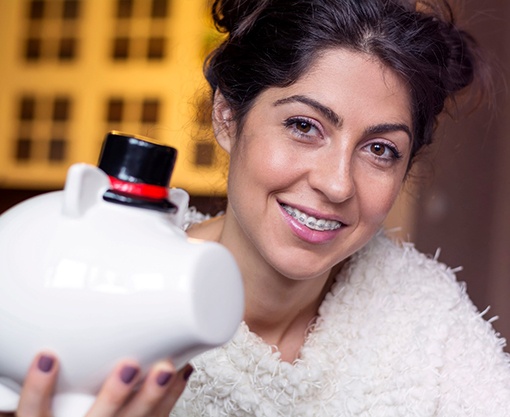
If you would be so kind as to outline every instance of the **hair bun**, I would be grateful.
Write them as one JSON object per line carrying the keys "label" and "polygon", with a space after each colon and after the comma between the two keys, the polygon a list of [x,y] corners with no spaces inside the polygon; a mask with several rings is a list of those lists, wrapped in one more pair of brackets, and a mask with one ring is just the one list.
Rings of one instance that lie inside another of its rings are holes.
{"label": "hair bun", "polygon": [[449,33],[445,38],[449,48],[450,53],[447,63],[448,77],[444,77],[445,81],[445,87],[450,93],[454,93],[462,89],[473,82],[474,76],[474,66],[476,62],[472,52],[477,50],[477,45],[473,38],[467,33],[455,27],[450,25],[449,29]]}
{"label": "hair bun", "polygon": [[473,83],[481,69],[478,64],[485,61],[478,44],[470,34],[460,28],[455,21],[454,12],[451,5],[445,0],[428,1],[418,0],[416,3],[417,10],[432,17],[437,24],[437,34],[440,36],[445,48],[444,59],[444,71],[441,72],[441,81],[448,96],[453,95]]}
{"label": "hair bun", "polygon": [[232,36],[242,34],[252,26],[261,12],[270,2],[270,0],[214,0],[212,8],[212,14],[214,22],[219,31],[228,33]]}

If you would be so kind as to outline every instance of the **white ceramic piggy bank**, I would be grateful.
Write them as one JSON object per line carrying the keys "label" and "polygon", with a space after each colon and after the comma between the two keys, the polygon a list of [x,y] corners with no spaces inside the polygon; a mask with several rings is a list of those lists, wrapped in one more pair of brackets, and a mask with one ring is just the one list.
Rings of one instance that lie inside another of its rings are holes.
{"label": "white ceramic piggy bank", "polygon": [[83,416],[92,403],[103,380],[120,358],[135,358],[145,370],[153,361],[170,357],[179,368],[196,355],[225,343],[233,336],[243,316],[244,300],[241,275],[231,254],[219,244],[188,239],[180,227],[188,201],[187,193],[167,188],[176,155],[175,149],[150,143],[139,138],[113,132],[107,135],[98,167],[78,163],[70,168],[64,190],[41,195],[21,203],[0,216],[0,411],[14,410],[17,404],[19,387],[36,353],[44,349],[55,352],[61,363],[53,410],[56,417]]}

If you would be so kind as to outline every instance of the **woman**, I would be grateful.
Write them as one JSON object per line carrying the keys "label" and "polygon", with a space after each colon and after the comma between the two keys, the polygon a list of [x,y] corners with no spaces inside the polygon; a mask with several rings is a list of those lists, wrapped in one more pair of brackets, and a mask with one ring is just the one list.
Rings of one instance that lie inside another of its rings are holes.
{"label": "woman", "polygon": [[[508,416],[510,405],[510,365],[494,332],[472,305],[450,269],[418,253],[411,245],[397,246],[379,232],[418,151],[431,142],[433,128],[445,102],[479,76],[476,47],[468,35],[455,26],[448,6],[401,0],[265,0],[215,0],[213,7],[215,22],[228,36],[206,63],[205,72],[214,94],[213,125],[218,142],[230,155],[228,190],[229,200],[225,215],[200,223],[204,216],[189,212],[189,236],[221,242],[235,255],[243,274],[247,296],[245,319],[234,339],[224,347],[203,354],[193,361],[194,372],[179,400],[191,367],[176,373],[169,362],[157,364],[137,392],[132,391],[140,380],[135,364],[121,363],[108,379],[88,416],[128,416],[159,415],[186,416],[222,415],[243,416]],[[19,408],[19,416],[46,416],[58,364],[50,355],[43,355],[29,372]]]}

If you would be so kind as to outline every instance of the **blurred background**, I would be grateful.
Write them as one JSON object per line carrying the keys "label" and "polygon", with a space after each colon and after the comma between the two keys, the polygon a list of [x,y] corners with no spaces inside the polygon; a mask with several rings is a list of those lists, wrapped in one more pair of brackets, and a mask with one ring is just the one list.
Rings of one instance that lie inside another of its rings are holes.
{"label": "blurred background", "polygon": [[[67,167],[76,162],[96,163],[104,135],[111,130],[140,134],[178,149],[180,156],[170,185],[184,188],[192,195],[192,203],[205,212],[217,212],[224,203],[227,159],[215,144],[209,125],[209,95],[201,71],[204,58],[220,38],[208,18],[208,0],[0,0],[0,128],[0,213],[22,200],[43,192],[63,188]],[[466,283],[469,294],[480,311],[492,306],[485,318],[499,316],[494,325],[503,336],[510,337],[510,106],[506,83],[510,80],[510,50],[507,46],[510,42],[510,2],[506,0],[467,0],[455,2],[461,10],[460,19],[494,60],[496,93],[493,106],[483,106],[468,115],[445,119],[437,134],[436,144],[423,155],[408,179],[405,189],[386,224],[400,238],[412,241],[423,252],[434,256],[440,248],[439,259],[454,268],[463,266],[457,277]]]}

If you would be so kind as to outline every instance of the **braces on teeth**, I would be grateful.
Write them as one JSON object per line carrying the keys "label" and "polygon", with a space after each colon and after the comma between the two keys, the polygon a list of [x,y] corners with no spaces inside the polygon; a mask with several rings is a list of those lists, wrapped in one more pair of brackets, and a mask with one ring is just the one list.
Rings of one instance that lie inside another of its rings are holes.
{"label": "braces on teeth", "polygon": [[333,220],[317,219],[311,216],[308,216],[304,213],[296,209],[284,204],[281,205],[288,214],[294,218],[300,223],[304,225],[313,230],[322,231],[336,230],[341,227],[341,223],[337,221]]}

